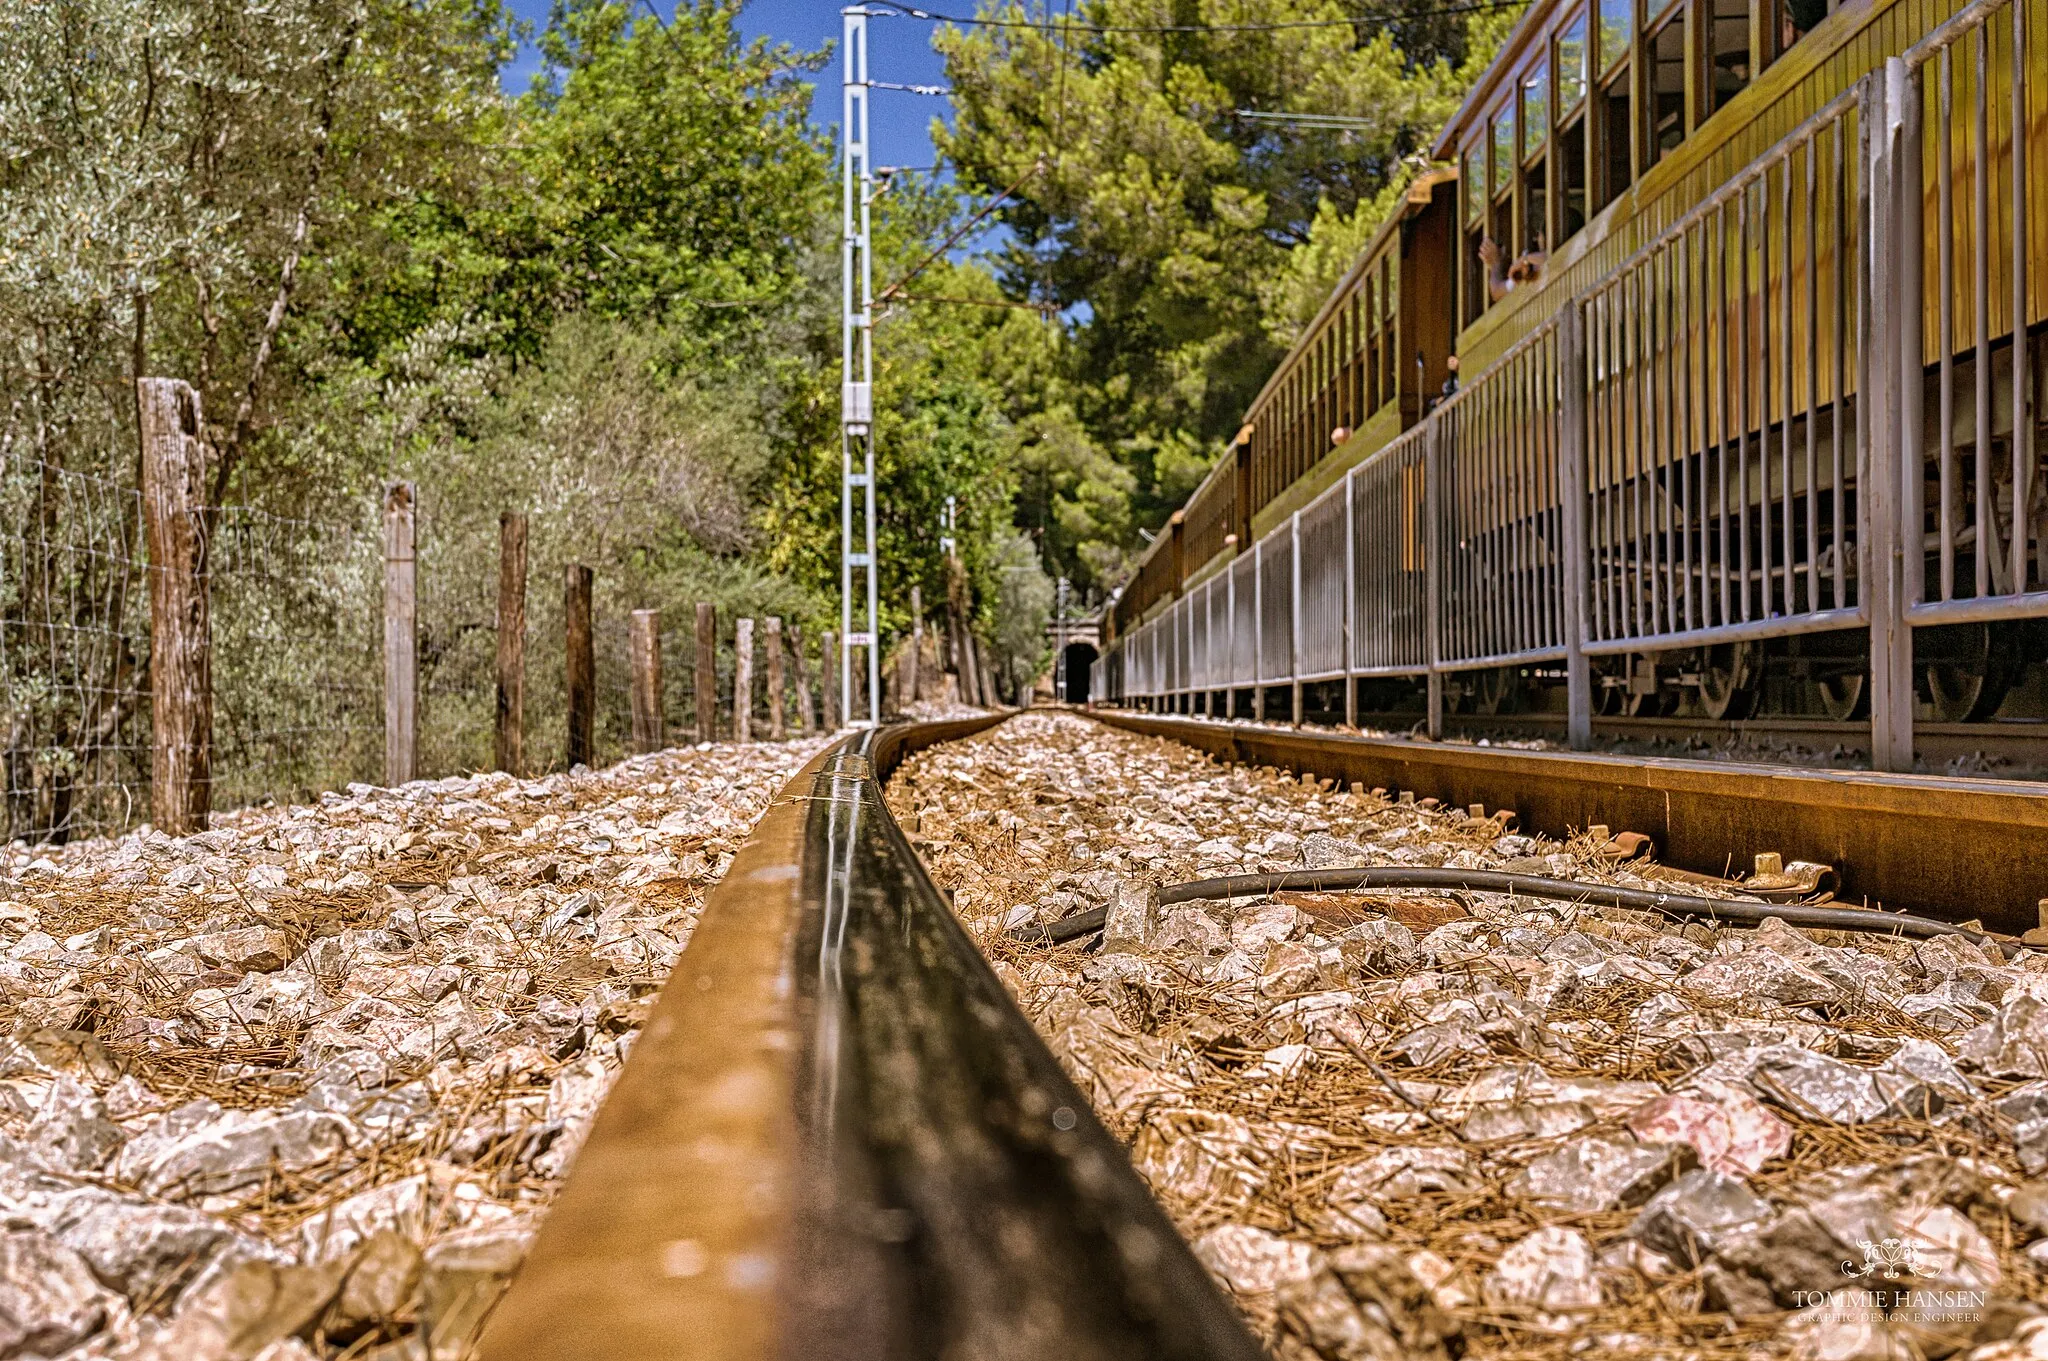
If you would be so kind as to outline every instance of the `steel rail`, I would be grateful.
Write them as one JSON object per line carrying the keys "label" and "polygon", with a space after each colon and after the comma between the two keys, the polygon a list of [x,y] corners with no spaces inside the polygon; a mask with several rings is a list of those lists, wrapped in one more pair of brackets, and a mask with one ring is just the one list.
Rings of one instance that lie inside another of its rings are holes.
{"label": "steel rail", "polygon": [[716,888],[510,1290],[498,1305],[478,1348],[488,1361],[671,1357],[814,1359],[961,1356],[1086,1361],[1142,1356],[1255,1361],[1258,1346],[956,920],[883,803],[882,783],[906,754],[993,726],[992,718],[871,729],[840,742],[805,767],[768,810]]}
{"label": "steel rail", "polygon": [[[1632,717],[1596,714],[1591,721],[1594,749],[1616,742],[1704,742],[1711,746],[1744,741],[1794,744],[1819,751],[1869,752],[1869,723],[1802,716],[1769,716],[1739,720],[1696,717]],[[2021,720],[1916,724],[1915,747],[1920,759],[1934,769],[1955,760],[1991,756],[2013,761],[2023,768],[2048,766],[2048,722]],[[1475,738],[1535,738],[1565,743],[1568,715],[1555,711],[1490,714],[1450,712],[1443,717],[1445,734]],[[1397,734],[1415,728],[1426,719],[1420,711],[1362,711],[1358,716],[1359,728]]]}
{"label": "steel rail", "polygon": [[1263,765],[1434,797],[1453,807],[1512,808],[1523,829],[1561,836],[1598,824],[1648,834],[1664,864],[1717,876],[1763,852],[1834,865],[1842,881],[1837,897],[1954,921],[1978,920],[1989,930],[2015,935],[2040,925],[2038,905],[2048,894],[2048,786],[2021,782],[1462,746],[1095,710],[1093,718],[1119,729],[1171,739],[1231,762]]}

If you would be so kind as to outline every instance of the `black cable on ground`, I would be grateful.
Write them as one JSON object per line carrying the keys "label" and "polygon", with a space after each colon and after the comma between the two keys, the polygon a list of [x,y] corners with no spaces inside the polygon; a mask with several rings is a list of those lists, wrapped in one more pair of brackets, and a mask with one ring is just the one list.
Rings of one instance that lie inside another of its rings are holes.
{"label": "black cable on ground", "polygon": [[[1159,905],[1260,896],[1281,891],[1325,891],[1391,889],[1465,890],[1632,909],[1680,919],[1755,925],[1772,916],[1796,927],[1928,937],[1955,933],[1983,946],[1997,944],[1988,934],[1929,918],[1867,909],[1810,906],[1703,897],[1498,872],[1397,866],[1393,867],[1352,867],[1227,876],[1163,886],[1159,891]],[[1103,930],[1108,910],[1103,906],[1038,927],[1019,928],[1012,937],[1034,943],[1053,944],[1079,939]]]}

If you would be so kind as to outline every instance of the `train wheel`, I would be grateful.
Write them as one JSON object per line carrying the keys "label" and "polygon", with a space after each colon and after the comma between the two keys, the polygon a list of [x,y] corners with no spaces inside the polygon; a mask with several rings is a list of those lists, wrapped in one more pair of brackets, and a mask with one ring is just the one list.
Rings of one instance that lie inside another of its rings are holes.
{"label": "train wheel", "polygon": [[1823,713],[1832,720],[1844,722],[1866,717],[1868,713],[1868,680],[1866,672],[1842,672],[1817,679],[1815,683]]}
{"label": "train wheel", "polygon": [[1763,653],[1760,645],[1749,641],[1711,646],[1702,651],[1699,696],[1701,708],[1707,718],[1718,720],[1737,720],[1749,717],[1754,710],[1759,695],[1763,669]]}
{"label": "train wheel", "polygon": [[1970,722],[1989,718],[1999,707],[2024,664],[2020,646],[2011,631],[1984,624],[1967,624],[1940,629],[1941,637],[1928,639],[1942,655],[1920,665],[1921,688],[1930,706],[1930,719],[1937,722]]}
{"label": "train wheel", "polygon": [[1499,667],[1476,672],[1473,678],[1471,698],[1474,712],[1491,715],[1521,712],[1523,705],[1523,692],[1517,668]]}

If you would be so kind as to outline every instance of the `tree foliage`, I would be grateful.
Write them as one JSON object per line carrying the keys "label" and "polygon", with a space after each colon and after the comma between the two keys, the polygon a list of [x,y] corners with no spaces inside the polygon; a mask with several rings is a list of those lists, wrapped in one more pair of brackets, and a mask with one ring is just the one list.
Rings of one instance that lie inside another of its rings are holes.
{"label": "tree foliage", "polygon": [[[1025,521],[1062,530],[1048,538],[1061,569],[1098,586],[1112,584],[1139,528],[1157,525],[1198,481],[1307,314],[1311,313],[1460,96],[1462,67],[1490,52],[1497,28],[1434,12],[1414,19],[1331,0],[1083,0],[1067,19],[1045,7],[1000,0],[980,12],[1026,26],[947,29],[938,39],[956,95],[957,126],[934,132],[970,187],[985,193],[1012,192],[1001,213],[1013,236],[999,263],[1009,295],[1042,301],[1075,318],[1056,395],[1038,416],[1043,460],[1057,472],[1035,483]],[[1342,129],[1285,122],[1288,113],[1349,119]]]}

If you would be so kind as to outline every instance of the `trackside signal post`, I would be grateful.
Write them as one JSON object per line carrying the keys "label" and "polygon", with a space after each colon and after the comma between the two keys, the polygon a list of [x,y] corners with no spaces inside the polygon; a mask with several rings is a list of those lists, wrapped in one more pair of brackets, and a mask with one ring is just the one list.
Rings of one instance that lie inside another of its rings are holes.
{"label": "trackside signal post", "polygon": [[[869,152],[867,12],[857,5],[843,9],[842,210],[842,592],[840,690],[851,726],[869,726],[878,722],[880,697],[872,381],[872,282],[869,211],[875,189]],[[852,709],[855,650],[863,651],[867,675],[867,713],[862,719]],[[856,628],[856,568],[863,573],[865,613]],[[860,504],[861,548],[856,550],[856,492]]]}

